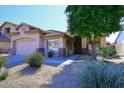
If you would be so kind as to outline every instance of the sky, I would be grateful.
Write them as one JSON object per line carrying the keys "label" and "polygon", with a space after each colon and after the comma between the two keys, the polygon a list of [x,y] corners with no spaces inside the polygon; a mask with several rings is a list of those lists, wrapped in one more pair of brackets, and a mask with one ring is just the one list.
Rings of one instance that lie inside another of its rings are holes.
{"label": "sky", "polygon": [[[7,6],[3,5],[3,7],[1,4],[0,9],[0,24],[2,24],[6,21],[13,22],[11,23],[21,24],[19,23],[24,22],[40,28],[44,30],[48,30],[52,29],[65,32],[67,29],[67,23],[66,19],[67,19],[65,14],[64,13],[64,12],[66,8],[66,6],[62,5],[45,5],[37,6],[39,5],[27,6],[22,5],[18,6],[20,5],[13,6],[11,5]],[[107,41],[111,42],[112,43],[114,42],[118,34],[119,33],[115,33],[113,34],[108,37],[107,36]]]}
{"label": "sky", "polygon": [[0,24],[2,24],[6,21],[9,21],[14,23],[19,24],[22,22],[28,23],[32,25],[36,26],[42,29],[47,30],[52,29],[62,31],[66,31],[67,29],[66,15],[64,13],[66,6],[58,5],[53,6],[55,5],[46,6],[48,5],[34,6],[26,6],[22,5],[24,6],[0,6]]}
{"label": "sky", "polygon": [[108,38],[107,36],[106,41],[109,41],[110,43],[114,43],[119,33],[120,32],[114,32],[116,33],[112,33]]}

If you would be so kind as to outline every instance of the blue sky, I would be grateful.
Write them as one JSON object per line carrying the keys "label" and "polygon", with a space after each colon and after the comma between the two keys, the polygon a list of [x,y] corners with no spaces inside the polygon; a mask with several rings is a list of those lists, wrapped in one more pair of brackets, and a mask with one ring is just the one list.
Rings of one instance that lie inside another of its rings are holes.
{"label": "blue sky", "polygon": [[57,6],[58,5],[45,6],[41,5],[43,6],[0,6],[0,24],[1,24],[6,21],[8,21],[19,24],[22,22],[25,22],[35,26],[40,27],[40,28],[45,30],[49,29],[53,29],[63,31],[67,30],[66,15],[65,16],[64,11],[66,7],[66,6],[59,5]]}
{"label": "blue sky", "polygon": [[[66,15],[64,13],[66,6],[58,5],[54,5],[56,6],[52,5],[46,6],[47,5],[43,6],[44,5],[40,6],[36,6],[38,5],[32,6],[23,6],[25,5],[17,6],[2,6],[1,4],[0,9],[0,24],[1,24],[6,21],[9,21],[14,23],[19,24],[22,22],[25,22],[38,27],[42,29],[47,30],[52,29],[62,31],[66,31],[67,29]],[[114,33],[116,34],[112,34],[108,39],[107,37],[107,41],[114,42],[115,38],[117,35],[117,33]]]}

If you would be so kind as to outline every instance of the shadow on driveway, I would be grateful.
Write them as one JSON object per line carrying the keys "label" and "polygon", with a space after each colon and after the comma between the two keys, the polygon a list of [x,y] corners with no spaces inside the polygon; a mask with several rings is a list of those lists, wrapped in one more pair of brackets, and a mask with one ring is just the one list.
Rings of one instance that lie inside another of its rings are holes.
{"label": "shadow on driveway", "polygon": [[66,63],[71,62],[71,60],[73,60],[77,59],[80,55],[73,55],[71,56],[62,58],[60,57],[50,58],[46,58],[44,63],[48,65],[51,65],[56,67],[56,66]]}
{"label": "shadow on driveway", "polygon": [[36,68],[28,66],[26,67],[19,72],[21,76],[34,74],[35,73],[40,69],[38,68]]}
{"label": "shadow on driveway", "polygon": [[6,57],[8,58],[8,62],[5,67],[10,68],[15,66],[20,65],[24,63],[25,63],[26,57],[27,56],[17,55],[13,55]]}
{"label": "shadow on driveway", "polygon": [[68,65],[65,65],[62,71],[54,76],[53,75],[53,80],[51,84],[48,85],[49,88],[81,88],[82,84],[81,81],[82,83],[81,79],[79,79],[82,72],[84,68],[82,63],[78,62],[74,62]]}

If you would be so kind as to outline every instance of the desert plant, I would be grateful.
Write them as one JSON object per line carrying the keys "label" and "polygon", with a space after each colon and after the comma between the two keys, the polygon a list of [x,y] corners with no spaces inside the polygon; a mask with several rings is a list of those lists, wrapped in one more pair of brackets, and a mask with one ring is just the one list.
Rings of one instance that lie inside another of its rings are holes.
{"label": "desert plant", "polygon": [[52,50],[49,50],[48,53],[48,57],[53,57],[54,53]]}
{"label": "desert plant", "polygon": [[8,75],[8,70],[5,71],[1,73],[0,74],[0,81],[6,79]]}
{"label": "desert plant", "polygon": [[89,62],[87,63],[86,64],[86,69],[85,73],[81,76],[82,83],[82,87],[91,88],[117,88],[122,87],[123,79],[122,80],[123,75],[124,74],[120,72],[116,73],[116,74],[108,70],[107,65],[109,65],[102,62],[97,62],[95,63]]}
{"label": "desert plant", "polygon": [[6,57],[0,56],[0,68],[6,65],[7,63],[7,58]]}
{"label": "desert plant", "polygon": [[27,63],[32,67],[40,67],[41,65],[42,63],[43,65],[43,54],[39,53],[35,53],[31,55],[30,55],[27,60]]}
{"label": "desert plant", "polygon": [[111,56],[116,55],[116,49],[113,47],[107,47],[105,48],[100,48],[100,54],[104,57],[113,57]]}

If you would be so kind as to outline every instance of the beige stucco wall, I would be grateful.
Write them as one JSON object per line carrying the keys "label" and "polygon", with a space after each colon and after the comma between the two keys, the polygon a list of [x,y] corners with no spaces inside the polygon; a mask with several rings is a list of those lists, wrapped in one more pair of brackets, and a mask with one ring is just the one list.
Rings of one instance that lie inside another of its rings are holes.
{"label": "beige stucco wall", "polygon": [[[42,46],[39,42],[41,41],[40,36],[40,34],[39,33],[31,34],[24,33],[24,31],[21,31],[23,27],[24,28],[27,30],[29,30],[29,28],[25,26],[23,26],[19,28],[19,30],[20,34],[15,36],[13,36],[11,37],[11,41],[12,42],[14,41],[14,40],[26,38],[33,39],[35,39],[35,42],[34,40],[35,43],[34,42],[35,46],[36,48],[40,48],[40,46]],[[12,43],[11,42],[11,44],[11,48],[12,47]]]}
{"label": "beige stucco wall", "polygon": [[82,48],[86,48],[87,41],[86,38],[82,38]]}
{"label": "beige stucco wall", "polygon": [[[38,34],[23,34],[25,33],[15,36],[11,37],[13,43],[14,40],[26,38],[33,39],[35,39],[35,42],[34,40],[36,48],[39,48],[41,46],[39,42],[40,40],[40,35]],[[26,42],[26,41],[25,40],[25,42]]]}
{"label": "beige stucco wall", "polygon": [[115,46],[118,56],[119,55],[120,56],[124,56],[124,43],[122,43]]}
{"label": "beige stucco wall", "polygon": [[[100,46],[102,47],[106,47],[106,37],[101,37],[100,40]],[[87,46],[86,47],[87,42],[88,42],[86,38],[82,38],[82,48],[86,48]]]}
{"label": "beige stucco wall", "polygon": [[7,50],[12,48],[11,47],[10,48],[11,44],[10,42],[0,42],[0,48]]}
{"label": "beige stucco wall", "polygon": [[106,37],[100,37],[100,47],[106,47]]}
{"label": "beige stucco wall", "polygon": [[28,26],[24,25],[20,26],[22,27],[19,27],[18,31],[21,33],[22,32],[23,34],[23,29],[26,31],[30,30]]}

